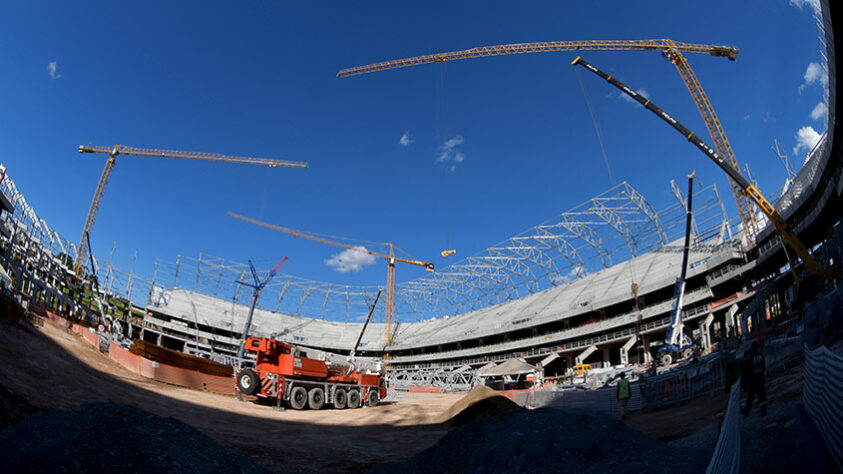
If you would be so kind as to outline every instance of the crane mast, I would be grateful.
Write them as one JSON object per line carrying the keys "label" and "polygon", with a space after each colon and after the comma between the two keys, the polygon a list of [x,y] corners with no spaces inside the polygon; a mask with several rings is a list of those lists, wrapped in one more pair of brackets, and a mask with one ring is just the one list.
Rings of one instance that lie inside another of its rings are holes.
{"label": "crane mast", "polygon": [[430,272],[434,272],[434,263],[396,257],[394,251],[394,243],[385,243],[389,250],[389,254],[374,251],[361,247],[334,241],[292,229],[264,222],[227,211],[228,216],[256,225],[288,234],[294,237],[299,237],[337,247],[359,251],[383,259],[387,261],[387,274],[386,297],[384,346],[388,347],[392,342],[392,331],[394,318],[395,266],[397,262],[423,267]]}
{"label": "crane mast", "polygon": [[78,148],[79,153],[100,153],[109,155],[94,194],[83,228],[80,243],[77,248],[77,255],[74,264],[74,272],[79,278],[83,276],[86,254],[88,250],[85,244],[85,239],[93,227],[104,193],[107,184],[111,176],[118,155],[141,156],[199,160],[260,165],[275,167],[308,168],[308,164],[303,162],[236,156],[231,156],[213,153],[167,150],[147,148],[128,147],[117,145],[112,147],[85,145]]}
{"label": "crane mast", "polygon": [[[578,41],[558,41],[523,43],[478,47],[457,51],[432,54],[386,61],[340,70],[336,76],[341,78],[381,71],[420,65],[466,59],[519,54],[580,51],[648,51],[661,52],[665,58],[673,63],[690,93],[704,121],[717,150],[735,169],[740,168],[722,126],[707,95],[683,54],[703,54],[736,60],[740,52],[737,47],[727,46],[687,43],[666,39],[652,39],[650,40],[600,40]],[[740,185],[730,178],[730,184],[736,203],[745,234],[750,246],[758,230],[750,198],[741,191]]]}
{"label": "crane mast", "polygon": [[790,229],[785,220],[765,197],[757,187],[751,183],[717,151],[672,116],[658,107],[648,99],[643,97],[634,90],[591,64],[578,57],[571,64],[575,66],[581,65],[619,89],[674,128],[726,173],[729,178],[739,186],[741,193],[754,203],[773,224],[778,232],[802,260],[805,266],[812,275],[820,276],[824,273],[798,237]]}

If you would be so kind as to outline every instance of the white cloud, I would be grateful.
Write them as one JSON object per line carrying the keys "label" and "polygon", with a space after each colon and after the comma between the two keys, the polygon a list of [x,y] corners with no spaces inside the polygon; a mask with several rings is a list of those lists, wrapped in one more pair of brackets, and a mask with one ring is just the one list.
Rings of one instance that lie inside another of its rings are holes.
{"label": "white cloud", "polygon": [[554,286],[558,286],[574,280],[579,277],[584,277],[586,273],[583,265],[576,265],[565,275],[558,274],[551,278],[551,284]]}
{"label": "white cloud", "polygon": [[796,7],[801,9],[803,6],[807,6],[812,9],[815,14],[819,14],[821,11],[820,3],[819,0],[789,0],[789,4]]}
{"label": "white cloud", "polygon": [[355,247],[343,251],[337,254],[332,255],[330,259],[325,260],[325,264],[335,269],[336,271],[344,273],[352,271],[356,272],[362,270],[363,267],[375,263],[376,257],[367,253],[365,247]]}
{"label": "white cloud", "polygon": [[47,67],[49,75],[53,80],[57,79],[62,77],[62,75],[57,73],[57,62],[53,61],[48,63]]}
{"label": "white cloud", "polygon": [[750,114],[746,114],[743,118],[743,120],[750,120],[751,117]]}
{"label": "white cloud", "polygon": [[435,161],[435,163],[443,164],[452,163],[447,168],[451,173],[455,172],[457,163],[461,163],[465,161],[466,155],[462,152],[454,149],[465,142],[461,135],[458,135],[444,142],[440,147],[438,156]]}
{"label": "white cloud", "polygon": [[[637,101],[627,94],[623,92],[619,92],[617,97],[623,101],[640,105]],[[646,99],[650,98],[649,94],[644,88],[634,91]]]}
{"label": "white cloud", "polygon": [[820,134],[810,126],[804,126],[798,130],[795,136],[797,143],[793,150],[794,155],[798,155],[803,149],[807,152],[811,150],[819,142]]}
{"label": "white cloud", "polygon": [[822,118],[826,117],[827,111],[827,105],[823,102],[819,102],[812,111],[810,115],[813,120],[818,120]]}
{"label": "white cloud", "polygon": [[403,146],[407,146],[413,142],[410,138],[409,130],[401,136],[399,140],[399,144]]}
{"label": "white cloud", "polygon": [[799,88],[799,93],[801,93],[809,86],[819,81],[824,87],[828,87],[828,75],[826,69],[818,63],[812,62],[807,66],[805,73],[803,75],[804,82]]}

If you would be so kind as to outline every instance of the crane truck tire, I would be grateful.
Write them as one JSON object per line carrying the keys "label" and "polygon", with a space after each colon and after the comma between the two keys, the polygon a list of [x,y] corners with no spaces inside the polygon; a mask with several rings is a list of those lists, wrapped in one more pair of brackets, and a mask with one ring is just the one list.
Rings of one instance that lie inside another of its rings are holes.
{"label": "crane truck tire", "polygon": [[379,400],[379,396],[377,390],[373,389],[370,389],[367,398],[367,404],[369,407],[373,407],[378,405]]}
{"label": "crane truck tire", "polygon": [[237,389],[243,394],[248,395],[252,395],[258,391],[259,387],[259,379],[256,373],[251,368],[245,368],[240,370],[237,376]]}
{"label": "crane truck tire", "polygon": [[333,401],[333,405],[335,409],[342,409],[346,408],[347,398],[347,393],[345,389],[341,388],[336,388],[334,394]]}
{"label": "crane truck tire", "polygon": [[324,405],[325,399],[324,390],[319,387],[311,388],[308,394],[308,407],[313,410],[317,410],[321,409]]}
{"label": "crane truck tire", "polygon": [[686,359],[690,359],[693,355],[694,352],[692,348],[689,347],[682,350],[681,354],[683,360]]}
{"label": "crane truck tire", "polygon": [[361,404],[360,395],[359,391],[355,390],[351,390],[347,392],[347,407],[351,409],[359,408]]}
{"label": "crane truck tire", "polygon": [[666,366],[670,365],[673,361],[673,357],[669,354],[665,354],[660,357],[660,362],[662,366]]}
{"label": "crane truck tire", "polygon": [[289,401],[291,407],[297,410],[301,410],[304,409],[308,401],[308,396],[307,391],[304,387],[298,386],[291,389]]}

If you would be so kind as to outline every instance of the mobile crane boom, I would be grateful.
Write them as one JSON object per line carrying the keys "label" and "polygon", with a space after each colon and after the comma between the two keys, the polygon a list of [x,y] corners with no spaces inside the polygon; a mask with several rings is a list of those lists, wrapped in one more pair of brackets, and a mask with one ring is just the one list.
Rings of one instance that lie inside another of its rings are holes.
{"label": "mobile crane boom", "polygon": [[688,195],[686,203],[686,218],[685,233],[680,274],[675,283],[674,307],[671,313],[671,318],[666,337],[666,344],[676,347],[683,343],[684,336],[682,318],[681,314],[684,300],[687,270],[690,248],[690,240],[692,219],[693,183],[695,172],[688,176]]}
{"label": "mobile crane boom", "polygon": [[727,174],[729,178],[741,188],[743,194],[759,207],[764,214],[773,224],[778,232],[788,243],[802,260],[810,273],[821,277],[824,273],[801,241],[790,229],[785,220],[774,207],[763,195],[759,189],[742,176],[738,170],[727,162],[718,152],[680,122],[649,100],[643,97],[632,89],[578,56],[571,64],[575,66],[580,65],[606,80],[612,85],[619,89],[670,125],[707,156]]}

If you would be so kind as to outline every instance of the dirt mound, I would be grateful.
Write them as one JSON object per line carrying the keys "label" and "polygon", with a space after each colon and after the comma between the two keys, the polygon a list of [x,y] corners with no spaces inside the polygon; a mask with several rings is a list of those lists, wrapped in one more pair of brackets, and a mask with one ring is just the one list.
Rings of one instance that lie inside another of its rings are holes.
{"label": "dirt mound", "polygon": [[8,426],[16,424],[20,422],[29,416],[44,411],[39,408],[32,405],[25,399],[17,396],[6,388],[0,385],[0,430]]}
{"label": "dirt mound", "polygon": [[521,409],[517,404],[486,386],[477,386],[469,392],[466,396],[459,400],[446,410],[433,419],[434,424],[447,423],[454,426],[458,426],[487,417],[518,409]]}
{"label": "dirt mound", "polygon": [[535,410],[518,410],[488,418],[453,429],[436,444],[405,463],[389,463],[376,467],[373,472],[400,472],[404,474],[438,472],[482,473],[491,472],[575,472],[579,473],[626,472],[703,472],[709,459],[706,454],[694,449],[669,446],[626,426],[618,419],[604,415],[543,408]]}
{"label": "dirt mound", "polygon": [[87,403],[69,411],[32,415],[19,424],[0,431],[0,443],[4,448],[0,453],[0,464],[5,472],[242,472],[258,473],[267,471],[242,453],[227,449],[192,427],[175,419],[160,417],[131,406],[108,403]]}

